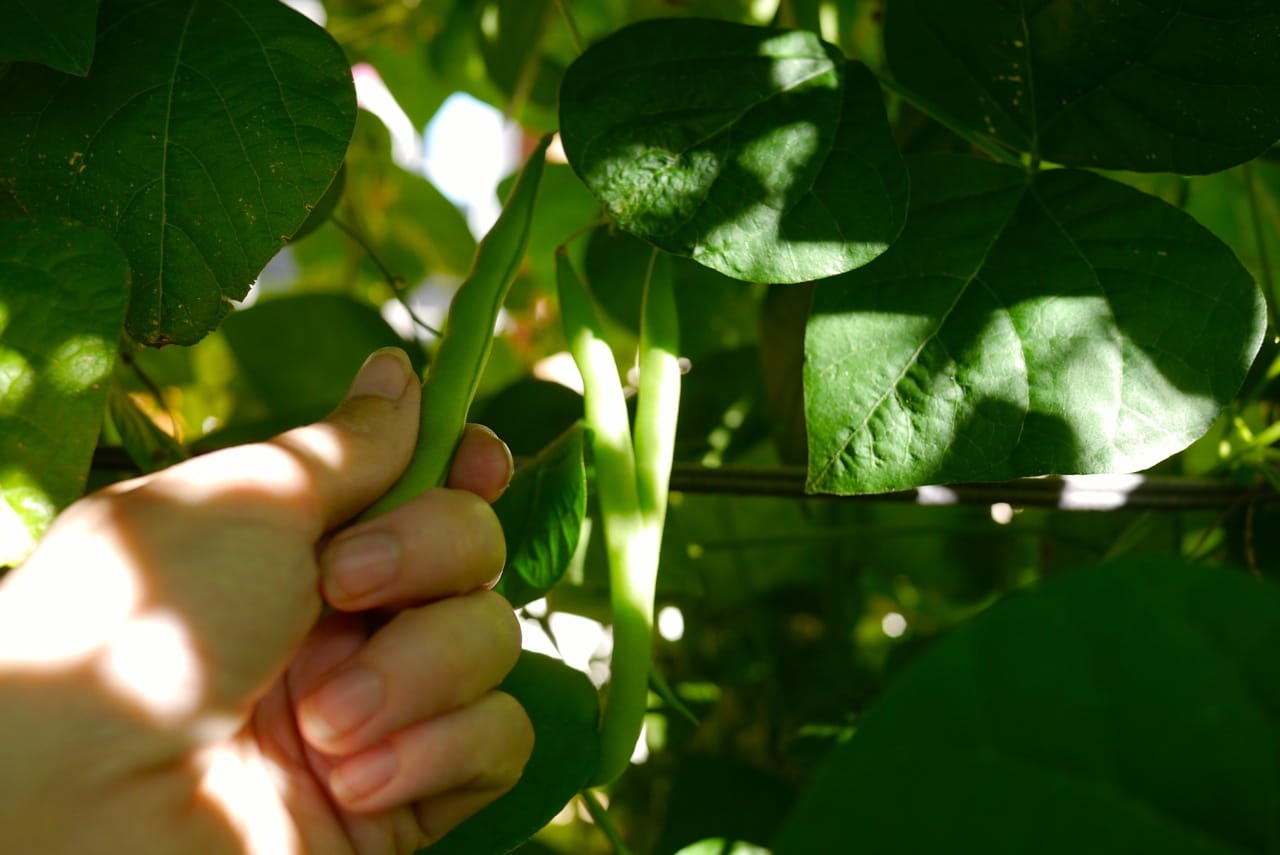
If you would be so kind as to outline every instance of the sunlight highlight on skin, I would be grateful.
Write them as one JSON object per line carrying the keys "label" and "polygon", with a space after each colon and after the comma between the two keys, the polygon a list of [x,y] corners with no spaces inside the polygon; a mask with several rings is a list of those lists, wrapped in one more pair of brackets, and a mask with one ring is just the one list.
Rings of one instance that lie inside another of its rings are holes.
{"label": "sunlight highlight on skin", "polygon": [[[141,600],[140,581],[131,567],[115,561],[103,561],[103,556],[119,555],[123,547],[101,531],[95,537],[86,532],[84,536],[70,541],[76,548],[62,550],[42,562],[36,559],[6,577],[0,604],[0,669],[52,669],[72,666],[99,652],[118,635],[134,614]],[[63,606],[55,612],[31,607],[32,603],[60,602]]]}
{"label": "sunlight highlight on skin", "polygon": [[156,719],[174,721],[193,713],[202,698],[202,670],[189,632],[179,616],[154,610],[126,622],[108,644],[98,669],[106,684],[138,705]]}
{"label": "sunlight highlight on skin", "polygon": [[215,805],[232,824],[241,840],[245,855],[290,855],[303,851],[298,834],[280,796],[285,790],[284,776],[270,766],[257,754],[232,742],[211,747],[201,752],[197,759],[201,774],[200,795]]}

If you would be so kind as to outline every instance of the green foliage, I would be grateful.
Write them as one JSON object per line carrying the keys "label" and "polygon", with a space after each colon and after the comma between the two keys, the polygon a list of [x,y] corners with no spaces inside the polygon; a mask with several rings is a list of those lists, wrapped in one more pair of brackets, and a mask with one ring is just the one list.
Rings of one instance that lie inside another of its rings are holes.
{"label": "green foliage", "polygon": [[854,833],[866,851],[1103,852],[1225,853],[1272,851],[1280,828],[1275,809],[1280,783],[1273,757],[1280,735],[1280,667],[1269,653],[1279,639],[1280,592],[1273,585],[1166,557],[1113,562],[1071,575],[999,604],[937,643],[869,709],[854,738],[833,752],[801,796],[775,848],[779,855],[835,851]]}
{"label": "green foliage", "polygon": [[100,427],[116,350],[115,343],[128,300],[129,269],[119,248],[103,231],[72,222],[45,217],[0,223],[0,393],[0,557],[0,566],[20,563],[59,510],[76,498],[83,486]]}
{"label": "green foliage", "polygon": [[907,193],[906,175],[883,114],[881,93],[865,67],[848,65],[836,49],[804,31],[782,32],[706,20],[654,21],[634,25],[596,44],[575,63],[565,77],[561,95],[561,123],[566,153],[575,169],[621,226],[673,253],[685,255],[730,276],[749,281],[794,282],[830,276],[857,267],[883,252],[902,227]]}
{"label": "green foliage", "polygon": [[28,61],[41,63],[59,71],[83,76],[87,74],[94,52],[94,39],[99,0],[69,0],[56,4],[43,3],[38,0],[4,0],[0,5],[0,15],[6,24],[0,31],[0,61]]}
{"label": "green foliage", "polygon": [[[332,407],[369,351],[393,344],[446,377],[427,398],[423,435],[443,466],[466,417],[495,426],[523,464],[498,506],[511,559],[499,589],[537,620],[570,661],[588,661],[558,619],[612,623],[613,649],[605,720],[588,677],[558,661],[527,653],[503,687],[526,705],[538,734],[534,756],[518,788],[451,834],[437,849],[463,853],[530,852],[586,853],[929,851],[1274,851],[1277,677],[1268,657],[1280,619],[1274,522],[1280,435],[1275,309],[1280,259],[1280,16],[1271,0],[1048,0],[1030,5],[919,0],[424,0],[418,3],[324,0],[327,32],[273,0],[0,3],[0,567],[18,563],[57,512],[87,488],[316,419]],[[419,131],[451,93],[463,90],[505,112],[522,130],[526,155],[540,134],[560,129],[567,166],[550,147],[539,193],[508,178],[497,195],[517,199],[479,253],[464,214],[393,147],[381,118],[355,108],[350,63],[370,65]],[[1009,478],[1144,469],[1150,481],[1117,479],[1106,512],[1069,513],[1079,482]],[[403,298],[427,316],[469,275],[444,345],[404,319]],[[606,408],[550,380],[567,355],[561,317]],[[669,291],[676,316],[644,337],[645,301]],[[591,823],[565,809],[579,789],[628,768],[590,801]],[[673,606],[684,616],[679,641],[651,640],[652,618]],[[680,485],[663,517],[661,460],[672,448]],[[650,759],[627,767],[641,721]],[[841,503],[797,495],[806,477],[809,491],[863,496]],[[875,495],[920,502],[983,499],[977,506],[923,507]],[[1155,484],[1164,508],[1129,510]],[[584,462],[584,413],[598,429]],[[257,280],[257,303],[233,308]]]}
{"label": "green foliage", "polygon": [[892,250],[876,263],[817,288],[805,345],[810,490],[847,493],[878,492],[926,484],[1069,472],[1133,471],[1153,465],[1201,436],[1238,389],[1261,341],[1266,311],[1255,284],[1227,247],[1176,208],[1083,171],[1053,170],[1029,178],[1022,170],[965,158],[925,158],[913,161],[911,225]]}
{"label": "green foliage", "polygon": [[506,491],[494,506],[507,539],[507,563],[502,577],[495,589],[517,607],[546,595],[563,577],[577,548],[586,511],[587,489],[584,461],[584,428],[578,424],[548,446],[529,464],[518,470]]}
{"label": "green foliage", "polygon": [[133,278],[127,332],[141,344],[194,343],[217,326],[230,309],[229,301],[243,298],[260,269],[297,229],[333,178],[349,140],[355,110],[349,71],[339,49],[324,33],[282,5],[248,0],[215,4],[189,0],[165,0],[140,9],[122,0],[107,0],[99,17],[98,40],[91,74],[78,80],[38,66],[17,65],[0,82],[0,179],[29,213],[80,218],[111,233],[129,257]]}
{"label": "green foliage", "polygon": [[1072,165],[1143,171],[1216,172],[1261,155],[1280,135],[1280,56],[1273,48],[1280,33],[1280,16],[1273,4],[1251,0],[1072,2],[1062,0],[1013,6],[990,2],[958,4],[942,0],[896,0],[888,5],[884,38],[888,61],[898,81],[981,135],[1037,158]]}
{"label": "green foliage", "polygon": [[429,851],[462,855],[477,853],[504,853],[515,848],[551,820],[586,783],[596,766],[599,750],[597,728],[599,712],[595,690],[589,680],[580,672],[555,659],[526,651],[499,689],[513,695],[527,711],[535,732],[534,751],[517,786],[453,831]]}

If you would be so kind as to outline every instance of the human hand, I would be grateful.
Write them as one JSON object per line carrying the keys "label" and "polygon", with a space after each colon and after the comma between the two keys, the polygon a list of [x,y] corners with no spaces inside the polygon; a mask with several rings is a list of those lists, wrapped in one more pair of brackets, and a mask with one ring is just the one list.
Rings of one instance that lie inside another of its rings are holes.
{"label": "human hand", "polygon": [[407,853],[430,843],[515,784],[532,749],[532,727],[517,701],[495,690],[519,653],[519,626],[506,600],[487,590],[505,562],[503,535],[490,506],[511,478],[511,456],[501,441],[485,429],[469,428],[455,458],[448,484],[374,520],[343,526],[389,487],[406,464],[416,441],[420,390],[403,352],[386,350],[367,361],[343,403],[329,418],[262,443],[219,451],[88,496],[60,515],[33,556],[0,584],[0,852],[87,852]]}

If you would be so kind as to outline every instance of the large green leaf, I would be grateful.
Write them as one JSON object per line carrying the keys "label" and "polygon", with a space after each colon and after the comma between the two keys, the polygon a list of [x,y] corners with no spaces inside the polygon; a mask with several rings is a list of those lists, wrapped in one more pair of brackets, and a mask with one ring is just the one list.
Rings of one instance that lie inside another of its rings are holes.
{"label": "large green leaf", "polygon": [[902,227],[907,199],[907,178],[886,121],[879,87],[865,66],[846,63],[841,53],[809,32],[772,30],[719,21],[684,19],[647,21],[627,27],[592,46],[567,70],[561,89],[561,133],[569,162],[622,227],[673,253],[685,255],[738,280],[795,282],[835,275],[859,266],[883,252]]}
{"label": "large green leaf", "polygon": [[371,352],[381,347],[403,347],[421,368],[421,352],[405,343],[372,305],[341,294],[300,294],[266,301],[229,315],[220,332],[227,339],[239,369],[239,374],[265,412],[303,424],[324,415],[341,400],[354,375]]}
{"label": "large green leaf", "polygon": [[94,54],[94,38],[99,0],[62,0],[52,4],[44,0],[0,0],[0,60],[32,61],[41,63],[62,72],[81,75],[87,74]]}
{"label": "large green leaf", "polygon": [[524,650],[515,668],[499,688],[515,697],[526,710],[535,730],[535,742],[532,756],[515,788],[462,824],[429,850],[432,855],[499,855],[511,851],[548,823],[585,784],[595,769],[599,751],[598,721],[599,711],[596,690],[585,675],[554,659]]}
{"label": "large green leaf", "polygon": [[20,562],[59,509],[76,499],[83,488],[102,421],[103,409],[127,303],[129,272],[124,255],[105,232],[68,221],[43,218],[0,223],[0,403],[0,567]]}
{"label": "large green leaf", "polygon": [[31,213],[78,217],[108,230],[125,250],[134,272],[127,330],[144,344],[193,343],[215,327],[229,309],[229,300],[242,298],[259,271],[301,224],[334,178],[351,132],[355,110],[350,72],[340,49],[322,30],[281,3],[253,0],[164,0],[144,5],[112,0],[102,5],[94,65],[88,78],[70,78],[37,66],[16,66],[0,82],[0,178]]}
{"label": "large green leaf", "polygon": [[587,489],[584,455],[585,427],[579,423],[515,474],[508,488],[494,506],[506,537],[507,564],[496,590],[517,607],[544,596],[564,575],[576,551],[586,511]]}
{"label": "large green leaf", "polygon": [[1280,7],[1269,0],[1043,0],[1015,3],[993,0],[959,3],[948,0],[897,0],[886,7],[885,44],[889,62],[898,81],[975,131],[1012,147],[1059,163],[1143,171],[1214,172],[1261,155],[1280,135]]}
{"label": "large green leaf", "polygon": [[800,798],[774,850],[780,855],[844,851],[915,853],[1221,853],[1274,852],[1280,841],[1280,659],[1280,588],[1218,568],[1189,565],[1168,557],[1111,563],[1064,577],[995,606],[924,653],[859,722],[857,733],[826,760]]}
{"label": "large green leaf", "polygon": [[867,493],[952,481],[998,480],[1028,475],[1138,470],[1180,450],[1203,433],[1239,386],[1261,341],[1266,316],[1260,293],[1229,249],[1188,216],[1163,202],[1088,172],[1061,170],[1035,174],[969,158],[941,157],[912,160],[913,200],[909,225],[893,249],[871,266],[818,286],[806,339],[805,391],[810,454],[809,489],[822,492]]}

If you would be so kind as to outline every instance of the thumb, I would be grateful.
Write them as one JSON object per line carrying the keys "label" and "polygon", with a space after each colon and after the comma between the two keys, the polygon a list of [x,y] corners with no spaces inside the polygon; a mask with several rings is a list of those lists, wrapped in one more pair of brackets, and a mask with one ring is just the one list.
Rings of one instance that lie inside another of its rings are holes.
{"label": "thumb", "polygon": [[388,489],[407,465],[416,444],[421,390],[407,356],[399,348],[385,348],[374,352],[359,370],[343,402],[322,421],[291,430],[265,442],[226,449],[186,461],[159,474],[145,488],[149,492],[175,492],[189,502],[231,503],[246,514],[259,514],[286,524],[313,540],[351,518]]}
{"label": "thumb", "polygon": [[392,486],[409,463],[418,437],[420,386],[406,353],[398,348],[384,348],[374,352],[357,373],[342,403],[323,421],[296,429],[274,438],[270,443],[296,456],[301,465],[310,498],[303,522],[321,531],[332,529],[359,513]]}

